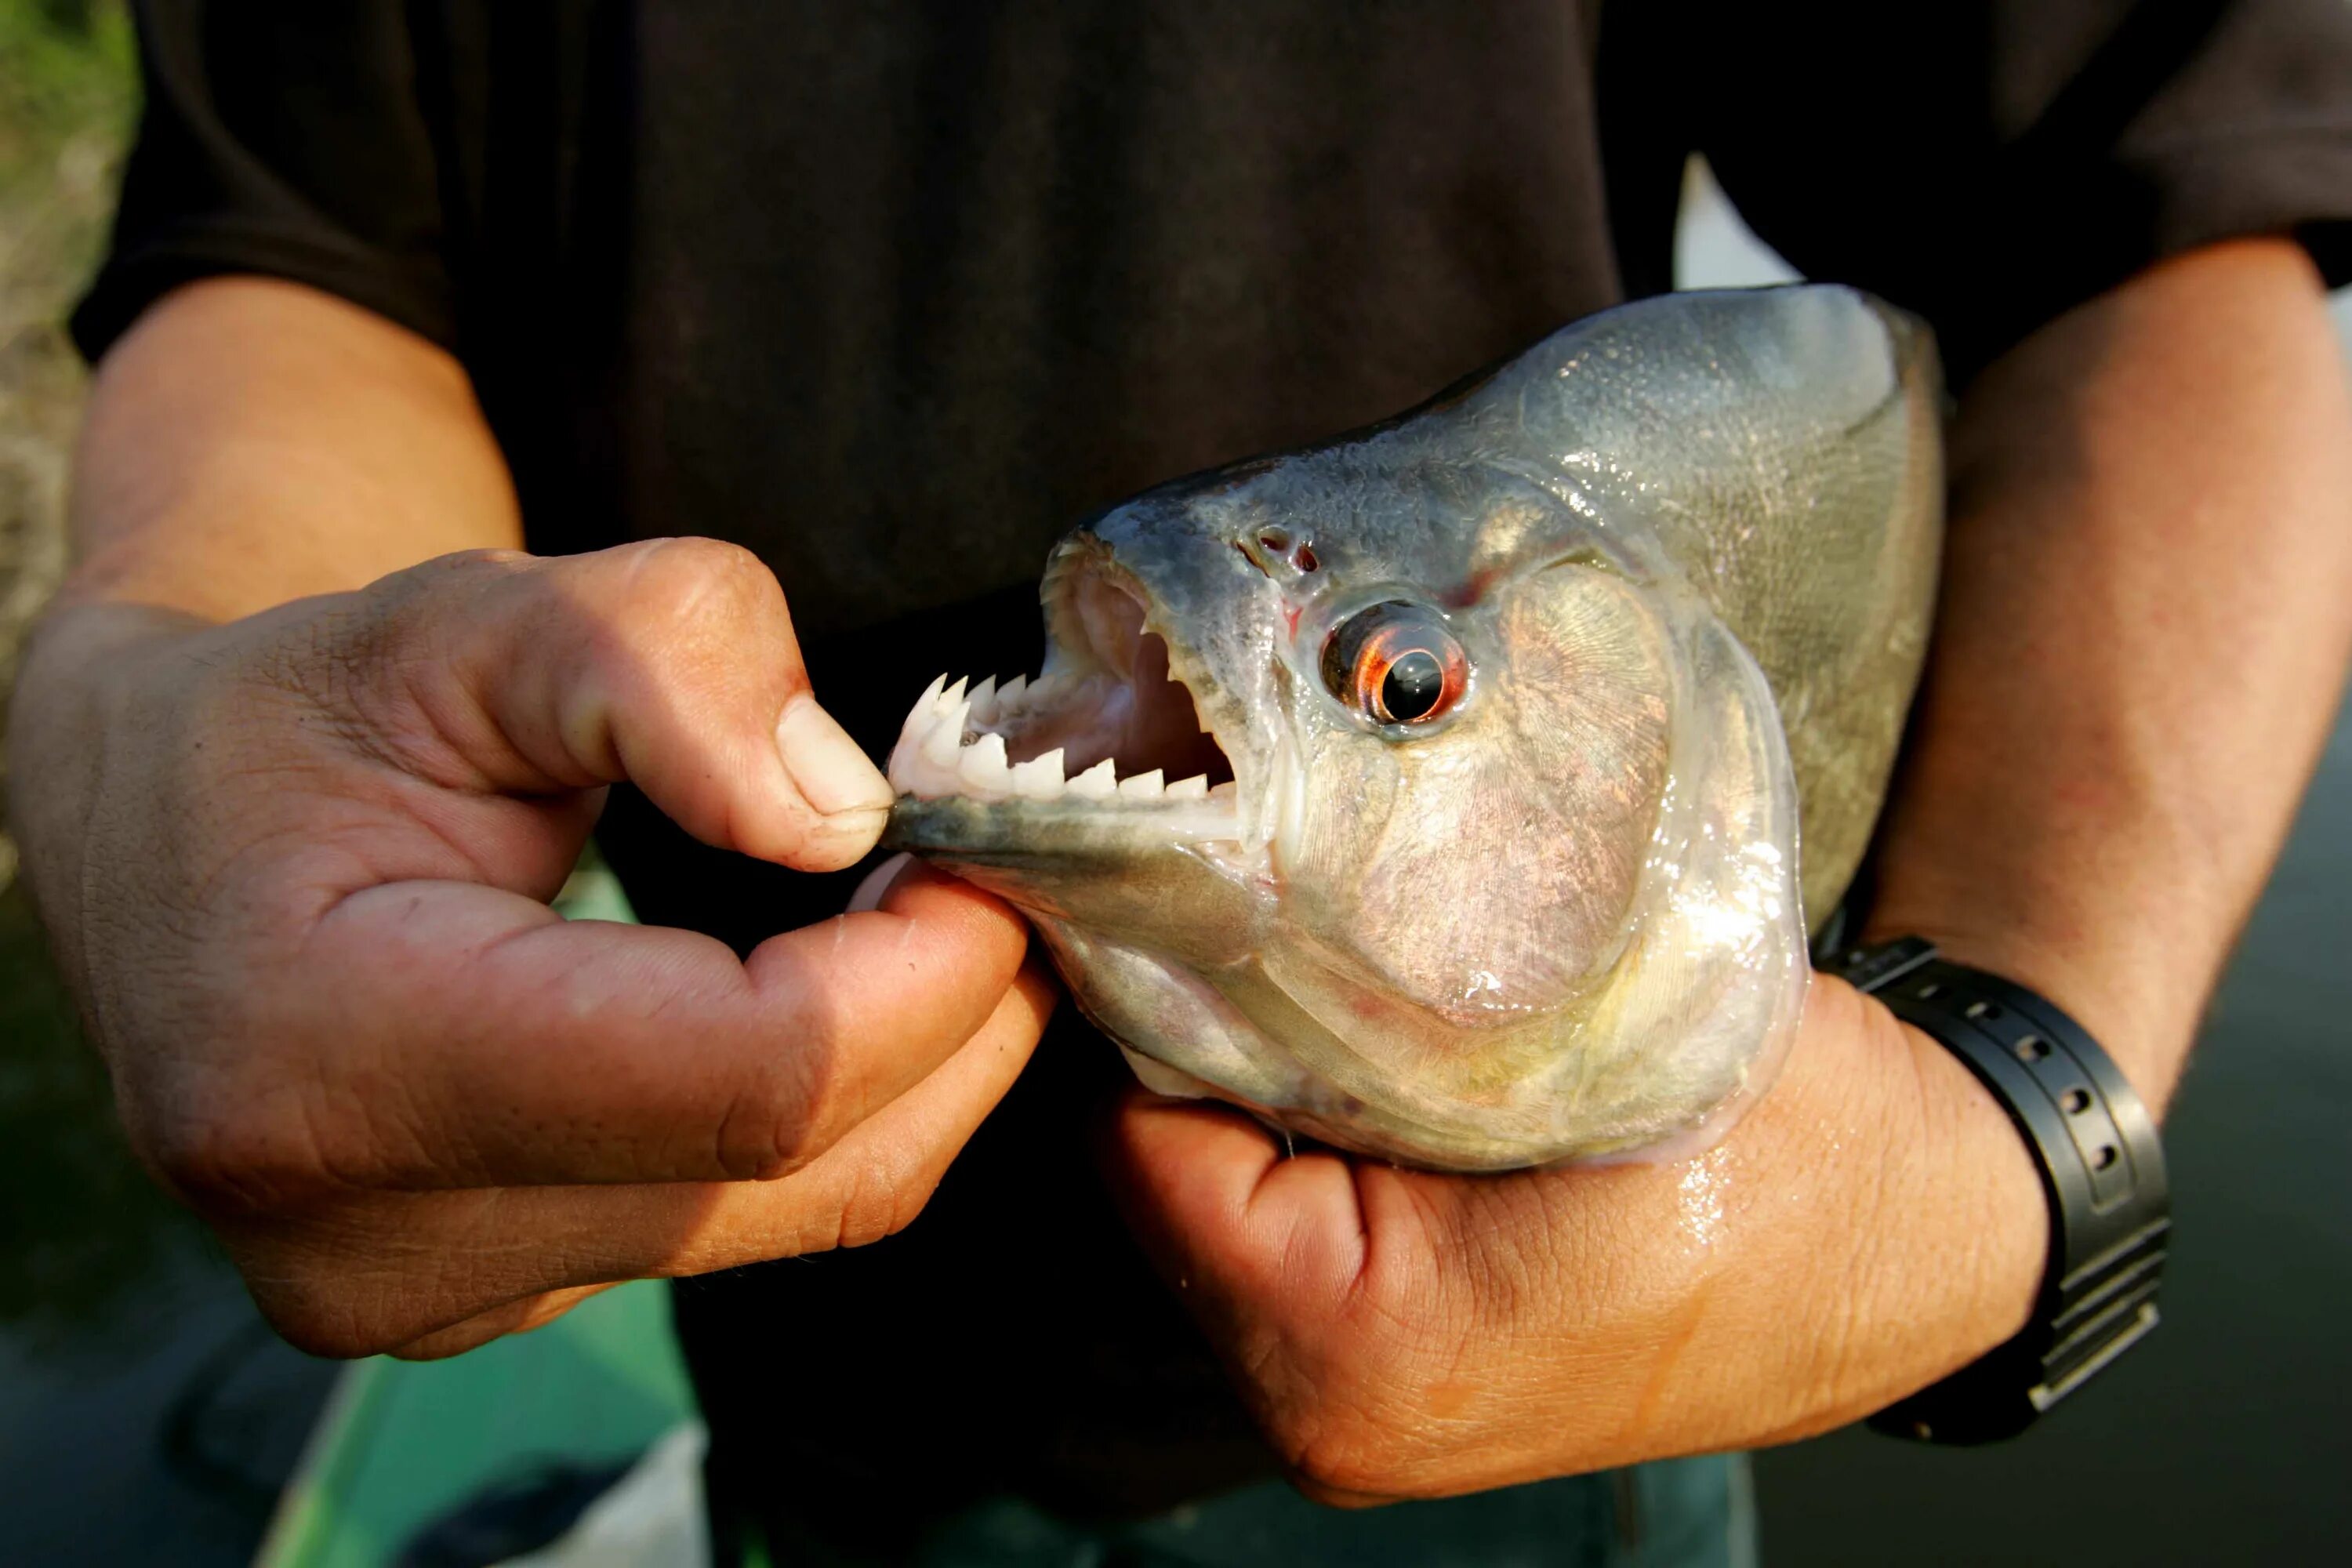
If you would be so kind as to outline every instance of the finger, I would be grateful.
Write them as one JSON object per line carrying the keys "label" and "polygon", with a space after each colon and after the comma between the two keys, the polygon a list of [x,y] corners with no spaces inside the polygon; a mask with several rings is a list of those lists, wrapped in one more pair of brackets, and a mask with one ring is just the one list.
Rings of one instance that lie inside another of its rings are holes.
{"label": "finger", "polygon": [[1293,1481],[1310,1497],[1333,1506],[1369,1507],[1398,1493],[1381,1470],[1362,1465],[1363,1436],[1401,1420],[1408,1431],[1429,1425],[1413,1394],[1433,1343],[1451,1354],[1461,1313],[1411,1211],[1411,1173],[1318,1151],[1291,1157],[1284,1142],[1238,1113],[1193,1102],[1167,1100],[1134,1090],[1118,1106],[1106,1133],[1111,1184],[1146,1251],[1205,1332]]}
{"label": "finger", "polygon": [[933,1073],[801,1171],[777,1181],[509,1188],[480,1191],[364,1194],[293,1219],[226,1229],[231,1248],[270,1321],[294,1343],[317,1353],[354,1356],[398,1346],[402,1354],[442,1355],[536,1323],[570,1305],[568,1293],[628,1278],[684,1276],[876,1240],[912,1221],[963,1144],[1017,1078],[1055,1005],[1057,991],[1042,964],[1030,963],[978,1033]]}
{"label": "finger", "polygon": [[373,614],[354,620],[351,702],[379,742],[436,783],[496,792],[543,792],[631,780],[667,815],[705,842],[809,870],[853,865],[874,847],[893,797],[883,774],[812,696],[782,594],[772,574],[750,552],[712,541],[683,539],[634,544],[581,556],[542,559],[488,553],[442,558],[386,580],[365,595]]}
{"label": "finger", "polygon": [[347,1186],[429,1187],[772,1177],[802,1166],[946,1059],[986,1023],[1022,963],[1027,931],[1010,908],[961,882],[914,865],[900,872],[880,906],[772,938],[742,962],[714,939],[681,931],[561,919],[524,897],[462,882],[394,883],[352,894],[317,923],[299,962],[337,984],[281,989],[256,1001],[266,1035],[321,1041],[317,1093],[294,1105],[268,1083],[220,1091],[245,1103],[221,1107],[215,1124],[245,1127],[247,1148],[215,1152],[258,1184],[275,1169],[295,1179],[324,1163]]}
{"label": "finger", "polygon": [[[1235,1112],[1131,1092],[1108,1128],[1106,1166],[1133,1227],[1165,1275],[1189,1283],[1199,1309],[1214,1312],[1221,1299],[1245,1303],[1256,1323],[1308,1342],[1329,1330],[1342,1303],[1371,1299],[1415,1321],[1436,1321],[1463,1308],[1469,1283],[1486,1308],[1507,1318],[1510,1302],[1588,1300],[1604,1278],[1620,1321],[1673,1306],[1676,1295],[1655,1281],[1683,1283],[1717,1265],[1717,1242],[1764,1191],[1784,1213],[1808,1201],[1819,1183],[1852,1167],[1843,1152],[1885,1118],[1876,1097],[1900,1032],[1876,1027],[1849,988],[1816,981],[1801,1032],[1774,1090],[1748,1110],[1738,1133],[1800,1149],[1795,1172],[1752,1184],[1727,1175],[1743,1163],[1736,1139],[1702,1156],[1577,1164],[1487,1175],[1448,1175],[1319,1152],[1286,1160],[1283,1142]],[[1762,1234],[1804,1234],[1799,1226],[1765,1226]]]}
{"label": "finger", "polygon": [[539,1329],[562,1316],[582,1301],[623,1283],[617,1280],[550,1291],[501,1305],[390,1349],[387,1353],[403,1360],[424,1361],[445,1359],[466,1352],[493,1340]]}
{"label": "finger", "polygon": [[1318,1150],[1293,1156],[1279,1137],[1237,1110],[1150,1095],[1139,1089],[1129,1091],[1114,1112],[1106,1139],[1107,1171],[1131,1226],[1161,1273],[1200,1310],[1216,1312],[1224,1300],[1248,1300],[1260,1314],[1319,1313],[1348,1294],[1370,1263],[1375,1237],[1366,1199],[1378,1203],[1379,1175],[1337,1154]]}

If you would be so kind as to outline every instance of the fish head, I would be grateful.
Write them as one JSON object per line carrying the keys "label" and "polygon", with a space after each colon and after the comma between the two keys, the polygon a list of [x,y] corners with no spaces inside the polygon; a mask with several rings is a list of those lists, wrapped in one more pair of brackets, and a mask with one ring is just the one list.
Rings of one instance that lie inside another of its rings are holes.
{"label": "fish head", "polygon": [[1410,1163],[1479,1170],[1612,1152],[1690,1132],[1739,1094],[1792,1023],[1803,973],[1793,781],[1767,679],[1650,523],[1638,480],[1581,476],[1528,440],[1526,391],[1496,374],[1381,427],[1162,486],[1089,521],[1055,547],[1042,582],[1048,652],[1035,681],[934,684],[911,710],[888,770],[899,795],[888,839],[1004,897],[1032,917],[1079,1004],[1155,1089],[1222,1098],[1339,1145]]}

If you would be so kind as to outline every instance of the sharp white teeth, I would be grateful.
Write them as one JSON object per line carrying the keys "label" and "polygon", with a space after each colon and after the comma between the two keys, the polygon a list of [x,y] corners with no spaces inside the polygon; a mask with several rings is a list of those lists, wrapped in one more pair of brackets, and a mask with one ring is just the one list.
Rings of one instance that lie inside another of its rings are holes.
{"label": "sharp white teeth", "polygon": [[1027,762],[1013,764],[1010,770],[1013,792],[1021,798],[1045,801],[1059,799],[1065,792],[1063,748],[1056,748]]}
{"label": "sharp white teeth", "polygon": [[986,800],[1000,800],[1013,794],[1013,783],[1006,758],[1005,743],[1001,734],[984,734],[970,746],[962,749],[957,773],[967,793]]}
{"label": "sharp white teeth", "polygon": [[1066,781],[1066,753],[1059,747],[1021,763],[1011,763],[1005,735],[996,725],[1006,724],[1024,708],[1056,710],[1068,701],[1106,701],[1118,683],[1100,673],[1077,679],[1064,672],[1033,681],[1018,675],[1000,687],[992,677],[973,685],[961,678],[950,686],[945,676],[933,680],[910,710],[886,770],[895,791],[926,799],[961,795],[990,804],[1013,799],[1049,803],[1067,796],[1088,802],[1150,805],[1237,800],[1236,785],[1231,780],[1211,787],[1202,773],[1168,783],[1159,767],[1120,779],[1115,759],[1105,759]]}
{"label": "sharp white teeth", "polygon": [[1110,799],[1118,793],[1118,784],[1114,764],[1109,759],[1106,759],[1068,780],[1066,787],[1068,794],[1081,798],[1097,801]]}
{"label": "sharp white teeth", "polygon": [[936,679],[909,711],[902,726],[901,734],[892,754],[892,783],[898,785],[898,768],[899,755],[919,746],[922,736],[928,732],[937,700],[944,687],[946,677],[942,675]]}
{"label": "sharp white teeth", "polygon": [[[956,770],[968,713],[968,703],[959,698],[939,718],[923,741],[921,750],[925,761],[952,774]],[[960,682],[950,694],[960,694],[963,683]]]}

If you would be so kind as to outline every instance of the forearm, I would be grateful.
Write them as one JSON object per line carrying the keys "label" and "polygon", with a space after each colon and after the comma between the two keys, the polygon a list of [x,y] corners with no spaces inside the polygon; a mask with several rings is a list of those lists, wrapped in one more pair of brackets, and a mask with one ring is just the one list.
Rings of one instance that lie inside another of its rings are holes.
{"label": "forearm", "polygon": [[[2042,991],[2091,1028],[2159,1112],[2172,1090],[2219,968],[2274,858],[2335,710],[2352,634],[2352,398],[2310,263],[2284,242],[2217,247],[2153,270],[2044,329],[1985,374],[1969,393],[1953,434],[1952,512],[1934,651],[1881,847],[1880,889],[1867,936],[1921,932],[1954,956]],[[1727,1141],[1724,1157],[1760,1170],[1768,1192],[1802,1193],[1812,1171],[1832,1171],[1824,1229],[1747,1233],[1754,1278],[1776,1282],[1781,1315],[1832,1304],[1836,1331],[1800,1343],[1823,1358],[1801,1374],[1743,1391],[1741,1410],[1799,1393],[1781,1438],[1867,1414],[2013,1336],[2030,1311],[2048,1261],[2047,1212],[2030,1153],[2000,1108],[1947,1048],[1819,984],[1807,1035],[1782,1083]],[[1774,1321],[1738,1330],[1717,1363],[1767,1365],[1789,1348]],[[1705,1438],[1754,1440],[1752,1427]],[[1851,1159],[1875,1140],[1878,1162]]]}
{"label": "forearm", "polygon": [[2352,399],[2316,277],[2302,251],[2281,240],[2212,247],[2155,269],[2047,328],[1986,373],[1969,392],[1954,432],[1952,517],[1936,647],[1885,835],[1874,934],[1923,931],[1958,958],[2040,989],[2081,1018],[2159,1110],[2176,1081],[2207,995],[2275,856],[2336,708],[2352,636]]}
{"label": "forearm", "polygon": [[63,600],[139,602],[225,621],[303,595],[350,589],[433,556],[467,548],[520,546],[520,525],[507,470],[458,364],[432,344],[356,307],[292,284],[239,277],[197,283],[166,297],[108,355],[98,376],[78,458],[72,520],[77,562]]}

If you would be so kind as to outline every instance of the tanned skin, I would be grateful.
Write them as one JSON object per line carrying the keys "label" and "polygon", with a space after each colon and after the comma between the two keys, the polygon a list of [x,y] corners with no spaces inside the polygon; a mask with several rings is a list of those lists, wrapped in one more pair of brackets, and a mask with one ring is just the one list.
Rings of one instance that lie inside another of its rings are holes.
{"label": "tanned skin", "polygon": [[436,348],[364,311],[289,283],[228,279],[182,289],[152,309],[102,363],[79,456],[74,524],[80,561],[31,647],[16,701],[13,805],[32,885],[142,1157],[217,1230],[273,1325],[318,1353],[444,1354],[549,1319],[594,1287],[632,1277],[697,1272],[877,1238],[904,1225],[1027,1058],[1055,996],[1010,910],[945,877],[903,870],[869,909],[770,941],[744,962],[705,935],[558,920],[549,910],[611,784],[625,778],[704,841],[811,871],[851,865],[874,847],[891,797],[886,782],[810,697],[780,587],[748,552],[685,539],[546,561],[524,556],[511,484],[461,370]]}
{"label": "tanned skin", "polygon": [[[628,776],[699,837],[793,866],[845,865],[871,842],[872,797],[811,722],[781,594],[749,556],[708,542],[640,546],[562,561],[447,553],[518,545],[511,490],[460,372],[435,349],[353,309],[286,284],[224,279],[173,293],[106,361],[79,468],[79,567],[39,636],[18,689],[15,804],[33,881],[142,1153],[220,1231],[274,1323],[310,1349],[442,1353],[552,1316],[584,1289],[874,1238],[903,1223],[1024,1060],[1050,1003],[1010,911],[966,888],[908,873],[872,911],[775,940],[745,963],[687,933],[557,926],[537,903],[562,880],[604,783]],[[1107,1163],[1129,1214],[1303,1488],[1334,1502],[1442,1495],[1672,1454],[1753,1446],[1837,1426],[1932,1381],[2015,1331],[2039,1285],[2048,1224],[2034,1166],[2002,1111],[1948,1052],[1836,982],[1820,979],[1779,1085],[1698,1162],[1451,1178],[1283,1146],[1243,1116],[1133,1095],[1106,1133]],[[2154,1106],[2168,1101],[2218,969],[2276,853],[2336,705],[2352,633],[2352,403],[2310,262],[2285,241],[2247,240],[2173,259],[2042,330],[1970,387],[1953,439],[1954,506],[1937,644],[1884,845],[1877,934],[1911,931],[2049,994],[2093,1029]]]}

